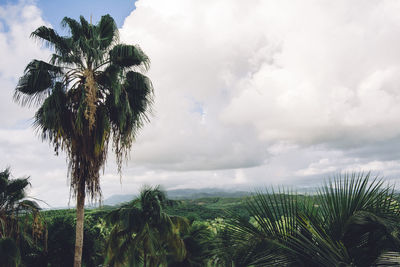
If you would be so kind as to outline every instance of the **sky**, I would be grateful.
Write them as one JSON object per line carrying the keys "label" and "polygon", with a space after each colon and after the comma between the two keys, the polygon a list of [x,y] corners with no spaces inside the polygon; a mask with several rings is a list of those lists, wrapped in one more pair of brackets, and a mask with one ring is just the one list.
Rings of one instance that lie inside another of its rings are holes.
{"label": "sky", "polygon": [[103,198],[116,194],[136,194],[143,184],[155,185],[160,184],[167,189],[190,188],[252,189],[266,186],[315,187],[332,175],[348,172],[370,171],[392,183],[398,182],[400,171],[400,18],[400,2],[396,0],[356,0],[352,1],[306,0],[176,0],[100,1],[0,0],[0,169],[10,167],[14,177],[30,176],[32,186],[29,194],[46,202],[51,207],[68,206],[69,196],[66,158],[64,154],[54,156],[54,149],[47,143],[42,141],[31,127],[32,117],[37,107],[22,108],[12,101],[13,90],[27,63],[34,58],[48,60],[50,51],[29,37],[30,32],[44,24],[62,32],[60,21],[65,16],[77,18],[81,14],[96,21],[106,12],[114,17],[120,29],[121,42],[139,45],[151,59],[151,67],[146,75],[152,80],[155,90],[154,116],[138,135],[120,180],[114,158],[110,156],[101,179]]}

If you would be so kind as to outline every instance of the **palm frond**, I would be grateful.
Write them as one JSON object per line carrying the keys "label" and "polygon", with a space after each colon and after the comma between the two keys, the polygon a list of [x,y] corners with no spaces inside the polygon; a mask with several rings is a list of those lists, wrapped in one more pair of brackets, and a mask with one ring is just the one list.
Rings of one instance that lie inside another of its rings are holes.
{"label": "palm frond", "polygon": [[110,53],[110,59],[112,63],[122,67],[131,67],[135,66],[138,67],[142,67],[144,71],[148,70],[150,66],[150,60],[144,52],[137,46],[131,45],[119,44],[114,46]]}
{"label": "palm frond", "polygon": [[57,83],[54,88],[53,92],[44,102],[40,109],[36,112],[35,116],[34,125],[41,133],[43,139],[48,139],[52,142],[57,143],[59,139],[63,136],[69,135],[72,130],[71,124],[71,116],[66,108],[67,104],[67,98],[64,90],[61,83]]}
{"label": "palm frond", "polygon": [[245,265],[268,266],[375,266],[384,251],[398,251],[400,247],[399,230],[399,203],[392,187],[384,185],[383,180],[376,177],[370,180],[370,174],[357,173],[336,176],[330,180],[321,188],[316,196],[310,196],[306,198],[285,191],[258,193],[248,200],[247,208],[252,220],[232,214],[227,223],[224,236],[229,242],[234,244],[230,249],[232,256],[223,256],[240,266],[245,261]]}
{"label": "palm frond", "polygon": [[83,33],[82,27],[79,23],[79,22],[74,19],[68,17],[64,17],[61,22],[61,24],[64,28],[68,27],[70,32],[72,36],[72,38],[75,42],[78,41],[78,40]]}
{"label": "palm frond", "polygon": [[400,252],[396,251],[389,251],[382,253],[376,261],[372,266],[378,266],[382,267],[387,266],[400,266]]}
{"label": "palm frond", "polygon": [[112,43],[113,41],[117,41],[119,36],[118,35],[118,29],[116,24],[114,20],[109,14],[102,16],[97,26],[98,33],[99,37],[99,45],[100,49],[105,49],[109,47]]}
{"label": "palm frond", "polygon": [[33,32],[31,33],[31,37],[32,37],[44,42],[45,45],[50,48],[54,48],[57,52],[64,55],[64,54],[68,54],[70,51],[70,47],[68,43],[67,39],[58,35],[52,28],[49,28],[45,26],[41,26]]}
{"label": "palm frond", "polygon": [[14,95],[14,100],[22,105],[29,105],[32,103],[37,104],[41,104],[44,99],[49,95],[51,89],[54,85],[54,80],[62,74],[62,69],[58,67],[39,60],[33,60],[26,67],[24,76],[21,77],[16,88]]}
{"label": "palm frond", "polygon": [[321,202],[320,210],[328,225],[329,230],[336,239],[340,239],[343,235],[346,224],[351,217],[356,213],[360,211],[367,211],[372,212],[378,215],[391,216],[399,214],[399,205],[393,205],[394,195],[390,187],[385,187],[382,179],[376,177],[371,180],[370,173],[354,173],[352,174],[346,174],[342,176],[337,176],[330,180],[320,189],[318,202]]}

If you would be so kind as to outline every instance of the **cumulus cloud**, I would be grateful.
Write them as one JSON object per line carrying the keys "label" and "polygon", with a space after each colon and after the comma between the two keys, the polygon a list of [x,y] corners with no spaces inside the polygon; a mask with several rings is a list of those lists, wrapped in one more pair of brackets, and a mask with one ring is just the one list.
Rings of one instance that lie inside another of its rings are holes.
{"label": "cumulus cloud", "polygon": [[21,76],[28,61],[35,58],[44,59],[48,58],[49,52],[44,50],[29,38],[30,33],[38,27],[46,24],[41,17],[41,11],[34,5],[26,1],[22,1],[17,4],[0,5],[0,51],[2,51],[2,58],[0,62],[0,77],[1,85],[0,96],[1,100],[0,111],[2,115],[0,118],[0,128],[13,127],[22,127],[29,123],[26,119],[32,116],[33,109],[21,108],[11,101],[14,89],[19,77]]}
{"label": "cumulus cloud", "polygon": [[[329,145],[341,144],[348,145],[361,145],[367,141],[379,141],[398,136],[400,129],[400,108],[396,104],[399,99],[399,64],[400,54],[394,45],[400,41],[398,21],[389,10],[400,9],[396,1],[374,2],[376,1],[358,2],[338,1],[331,5],[328,1],[308,1],[296,2],[290,5],[297,12],[286,12],[289,1],[273,2],[265,1],[257,9],[265,11],[265,28],[258,33],[279,44],[281,49],[274,54],[275,59],[272,63],[264,61],[259,70],[244,78],[238,89],[239,93],[232,98],[222,115],[222,119],[236,125],[246,123],[255,127],[263,140],[279,141],[283,140],[310,145],[325,143]],[[271,14],[281,14],[282,19],[270,21]]]}
{"label": "cumulus cloud", "polygon": [[0,64],[0,171],[10,166],[13,177],[21,177],[30,176],[32,185],[29,194],[53,205],[65,205],[68,200],[68,188],[66,184],[66,168],[65,159],[54,157],[53,149],[46,143],[42,143],[30,127],[35,108],[23,108],[12,101],[14,89],[27,63],[34,58],[46,60],[49,58],[49,50],[43,49],[40,45],[29,38],[31,32],[41,25],[50,25],[42,19],[40,10],[30,1],[21,1],[15,4],[0,5],[0,51],[2,51],[2,57]]}
{"label": "cumulus cloud", "polygon": [[[399,156],[400,146],[400,49],[400,2],[395,0],[317,1],[310,0],[250,1],[228,0],[138,0],[134,11],[126,19],[121,31],[121,40],[127,43],[139,44],[152,60],[152,67],[148,74],[155,87],[155,114],[138,135],[120,185],[112,156],[101,181],[105,198],[111,194],[136,192],[143,184],[163,184],[167,188],[210,187],[254,187],[272,184],[288,184],[315,183],[315,179],[342,171],[372,170],[393,179],[400,174]],[[65,158],[52,156],[52,147],[39,142],[27,125],[34,111],[20,108],[11,101],[12,91],[27,62],[33,58],[48,59],[48,52],[27,37],[38,26],[46,23],[41,17],[40,10],[29,2],[23,1],[16,5],[0,5],[0,48],[5,55],[0,64],[1,99],[0,111],[3,115],[0,120],[1,161],[10,164],[19,173],[32,175],[34,186],[31,191],[54,205],[67,203],[56,196],[68,195]]]}
{"label": "cumulus cloud", "polygon": [[[397,15],[400,5],[397,1],[292,1],[219,1],[147,0],[136,2],[136,9],[126,20],[121,32],[123,42],[140,44],[152,60],[152,68],[149,74],[156,89],[156,116],[139,137],[133,153],[133,161],[154,168],[181,170],[244,168],[250,169],[277,170],[280,164],[286,165],[285,175],[279,172],[277,177],[297,177],[346,170],[361,160],[365,162],[360,167],[377,169],[367,162],[396,160],[400,130],[400,107],[397,103],[400,97],[400,52],[397,48],[400,41],[400,21]],[[288,166],[298,161],[297,169]],[[383,143],[387,144],[387,150],[380,148]],[[338,156],[346,159],[338,162]],[[266,176],[260,172],[258,176]]]}

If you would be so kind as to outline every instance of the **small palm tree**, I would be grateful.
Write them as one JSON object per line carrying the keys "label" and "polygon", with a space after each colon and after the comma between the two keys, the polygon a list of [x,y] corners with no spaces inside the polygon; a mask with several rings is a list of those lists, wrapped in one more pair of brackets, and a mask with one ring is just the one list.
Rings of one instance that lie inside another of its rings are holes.
{"label": "small palm tree", "polygon": [[[321,188],[317,196],[307,198],[287,192],[283,194],[273,192],[269,194],[258,193],[248,203],[248,209],[254,221],[250,222],[239,217],[235,217],[228,223],[227,230],[232,240],[237,241],[238,246],[236,254],[245,251],[243,258],[249,259],[245,265],[264,266],[370,266],[378,262],[399,262],[397,257],[389,257],[400,251],[399,240],[398,236],[400,215],[400,207],[392,188],[384,186],[383,181],[377,178],[371,179],[369,174],[354,174],[336,177]],[[251,242],[242,242],[249,239]]]}
{"label": "small palm tree", "polygon": [[163,210],[167,200],[164,192],[158,188],[145,187],[140,193],[140,197],[112,212],[108,216],[109,223],[114,226],[111,232],[107,248],[107,264],[114,266],[139,266],[142,262],[144,267],[151,266],[161,266],[167,262],[167,256],[171,256],[178,261],[182,261],[185,258],[186,252],[183,240],[180,237],[180,231],[187,231],[189,224],[187,220],[181,217],[167,215]]}
{"label": "small palm tree", "polygon": [[[19,219],[21,215],[32,214],[36,219],[39,213],[40,208],[36,202],[28,199],[25,191],[30,184],[27,178],[10,179],[11,174],[8,168],[0,173],[0,238],[9,238],[18,239],[20,231]],[[37,219],[32,220],[37,222]]]}
{"label": "small palm tree", "polygon": [[34,124],[43,139],[53,144],[56,152],[62,150],[66,152],[69,162],[70,188],[77,201],[77,216],[74,266],[81,266],[83,237],[84,209],[85,198],[98,199],[101,195],[99,172],[106,162],[109,142],[111,138],[118,165],[118,170],[121,171],[122,160],[127,154],[138,131],[148,119],[147,115],[152,101],[152,86],[150,80],[142,73],[149,68],[149,59],[138,46],[122,44],[118,42],[118,29],[112,17],[105,14],[95,26],[81,16],[79,21],[65,17],[61,24],[69,30],[70,36],[61,36],[52,29],[42,25],[30,35],[38,39],[54,51],[49,62],[34,60],[29,63],[15,90],[14,100],[23,105],[38,105],[39,108],[34,117]]}
{"label": "small palm tree", "polygon": [[8,168],[0,173],[0,266],[18,266],[20,261],[19,250],[17,245],[19,240],[24,237],[24,233],[21,228],[21,216],[30,215],[33,217],[33,226],[32,224],[34,238],[41,230],[39,218],[39,205],[34,201],[27,199],[26,190],[30,184],[27,178],[10,179],[11,174]]}
{"label": "small palm tree", "polygon": [[208,266],[208,264],[214,255],[215,253],[215,236],[206,224],[200,223],[192,222],[189,228],[185,231],[181,231],[181,237],[185,247],[186,255],[184,259],[178,260],[174,257],[170,257],[168,263],[168,267],[199,267]]}

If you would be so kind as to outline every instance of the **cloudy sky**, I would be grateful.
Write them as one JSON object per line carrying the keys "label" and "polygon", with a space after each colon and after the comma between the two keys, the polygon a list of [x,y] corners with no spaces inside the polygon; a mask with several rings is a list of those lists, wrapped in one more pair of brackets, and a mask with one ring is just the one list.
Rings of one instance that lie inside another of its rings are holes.
{"label": "cloudy sky", "polygon": [[50,52],[28,37],[38,26],[49,25],[62,32],[59,23],[64,16],[77,17],[82,14],[96,22],[102,14],[109,13],[115,18],[120,28],[121,42],[139,45],[151,57],[152,65],[148,74],[155,87],[155,111],[150,123],[140,132],[124,170],[121,184],[113,156],[109,158],[101,183],[104,195],[136,193],[143,184],[162,184],[166,189],[185,188],[253,188],[270,185],[316,186],[324,178],[341,172],[360,171],[371,171],[394,182],[400,177],[400,2],[396,0],[356,0],[352,1],[308,0],[138,0],[100,1],[0,0],[0,169],[10,166],[14,177],[30,175],[32,185],[30,194],[47,202],[53,207],[68,205],[69,194],[65,154],[55,157],[52,146],[42,142],[30,126],[35,109],[22,108],[12,102],[13,90],[27,63],[34,58],[48,60]]}

